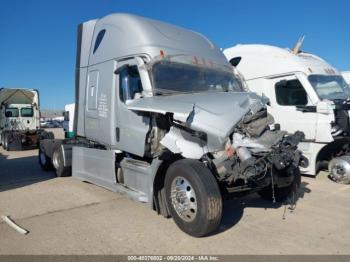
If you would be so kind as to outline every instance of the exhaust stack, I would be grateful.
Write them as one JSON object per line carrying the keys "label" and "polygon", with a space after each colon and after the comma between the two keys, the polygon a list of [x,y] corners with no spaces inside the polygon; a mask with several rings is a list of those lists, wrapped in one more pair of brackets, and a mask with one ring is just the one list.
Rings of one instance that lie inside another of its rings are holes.
{"label": "exhaust stack", "polygon": [[304,35],[300,37],[294,47],[291,51],[293,54],[298,54],[300,52],[302,44],[303,44],[305,37],[305,35]]}

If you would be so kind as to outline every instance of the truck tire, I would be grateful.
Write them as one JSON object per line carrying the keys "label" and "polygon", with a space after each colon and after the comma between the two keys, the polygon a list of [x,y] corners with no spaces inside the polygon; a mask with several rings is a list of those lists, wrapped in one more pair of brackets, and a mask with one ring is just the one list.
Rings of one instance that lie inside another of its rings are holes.
{"label": "truck tire", "polygon": [[44,131],[42,132],[41,132],[40,136],[40,140],[47,139],[53,139],[55,138],[53,132],[49,131]]}
{"label": "truck tire", "polygon": [[5,134],[4,131],[1,135],[1,144],[4,149],[5,149],[4,146],[4,138]]}
{"label": "truck tire", "polygon": [[39,152],[38,156],[39,164],[44,171],[49,171],[54,169],[51,158],[49,158],[39,147]]}
{"label": "truck tire", "polygon": [[167,170],[165,180],[165,189],[166,199],[170,213],[178,227],[183,231],[192,236],[197,237],[205,236],[217,229],[221,221],[222,213],[222,199],[219,187],[217,182],[210,170],[202,163],[196,160],[185,159],[174,162]]}
{"label": "truck tire", "polygon": [[[300,186],[301,182],[301,178],[300,169],[296,167],[290,167],[286,170],[283,171],[288,172],[292,172],[294,173],[294,177],[293,181],[289,186],[285,187],[274,187],[274,194],[276,202],[282,202],[284,201],[294,193],[296,194]],[[273,196],[272,187],[271,185],[267,187],[266,187],[258,192],[258,193],[262,199],[266,200],[271,201],[273,200]]]}
{"label": "truck tire", "polygon": [[9,133],[5,133],[4,135],[3,133],[3,149],[7,151],[10,149],[8,149],[9,145],[9,135],[10,135]]}
{"label": "truck tire", "polygon": [[52,159],[52,163],[56,171],[57,178],[58,177],[66,177],[71,175],[71,170],[69,167],[65,167],[64,164],[64,158],[61,146],[58,146],[53,152]]}
{"label": "truck tire", "polygon": [[21,134],[17,133],[7,133],[7,137],[6,135],[7,140],[5,141],[6,145],[6,150],[9,151],[18,151],[22,149],[22,145],[21,138],[22,138]]}

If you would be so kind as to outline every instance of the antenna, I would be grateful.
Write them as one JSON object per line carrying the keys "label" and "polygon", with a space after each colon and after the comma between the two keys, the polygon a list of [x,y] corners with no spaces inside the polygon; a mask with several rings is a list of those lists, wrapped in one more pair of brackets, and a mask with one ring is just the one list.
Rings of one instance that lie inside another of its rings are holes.
{"label": "antenna", "polygon": [[300,50],[305,38],[305,35],[302,35],[298,40],[294,47],[291,51],[293,54],[297,54],[301,51]]}

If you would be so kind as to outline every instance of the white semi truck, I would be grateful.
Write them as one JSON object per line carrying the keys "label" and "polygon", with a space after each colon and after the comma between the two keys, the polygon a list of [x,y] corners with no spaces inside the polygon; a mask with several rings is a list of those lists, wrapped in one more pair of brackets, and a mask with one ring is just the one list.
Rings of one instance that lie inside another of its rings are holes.
{"label": "white semi truck", "polygon": [[350,71],[343,71],[342,74],[344,78],[348,85],[350,85]]}
{"label": "white semi truck", "polygon": [[63,114],[64,118],[63,125],[64,132],[65,134],[65,138],[71,138],[75,136],[74,129],[74,122],[75,108],[75,104],[73,103],[74,104],[69,104],[65,105],[65,110]]}
{"label": "white semi truck", "polygon": [[17,150],[37,148],[39,144],[39,138],[53,138],[53,133],[47,132],[40,128],[39,94],[37,90],[31,89],[7,88],[0,88],[0,142],[5,150]]}
{"label": "white semi truck", "polygon": [[349,95],[349,90],[341,74],[338,70],[316,55],[299,51],[301,42],[293,50],[283,49],[278,47],[265,45],[238,45],[224,50],[224,54],[230,62],[240,73],[243,77],[249,90],[269,99],[268,111],[280,125],[281,129],[290,132],[300,130],[304,132],[305,138],[303,142],[299,144],[299,148],[309,160],[309,167],[302,169],[302,173],[315,176],[320,169],[329,168],[331,178],[338,182],[350,183],[350,136],[349,113],[350,108]]}
{"label": "white semi truck", "polygon": [[75,116],[74,130],[77,137],[62,140],[46,139],[40,142],[39,161],[43,169],[55,168],[57,176],[72,175],[80,180],[87,181],[124,194],[133,199],[144,203],[166,217],[172,217],[181,230],[193,236],[200,237],[215,231],[220,223],[222,212],[222,197],[257,192],[265,199],[281,201],[295,191],[300,183],[299,165],[306,166],[308,162],[297,149],[297,144],[304,137],[300,131],[290,135],[275,128],[267,112],[263,100],[254,93],[243,92],[233,73],[233,69],[220,50],[210,40],[198,33],[154,20],[127,14],[112,14],[97,20],[91,20],[80,25],[78,31]]}

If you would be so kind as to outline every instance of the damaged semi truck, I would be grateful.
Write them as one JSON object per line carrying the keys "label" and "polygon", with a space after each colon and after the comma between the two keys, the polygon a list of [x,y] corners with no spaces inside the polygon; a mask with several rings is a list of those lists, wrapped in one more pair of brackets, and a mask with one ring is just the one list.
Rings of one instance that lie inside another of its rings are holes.
{"label": "damaged semi truck", "polygon": [[5,150],[17,150],[37,148],[39,144],[39,139],[50,138],[54,138],[53,133],[47,132],[40,128],[39,94],[37,90],[31,89],[5,88],[0,88],[0,142]]}
{"label": "damaged semi truck", "polygon": [[350,104],[350,89],[339,71],[321,58],[313,54],[300,51],[302,38],[292,50],[266,45],[238,45],[224,50],[224,54],[230,62],[239,72],[247,86],[248,90],[255,92],[259,95],[267,97],[269,101],[268,111],[280,125],[281,129],[291,132],[298,130],[304,132],[305,138],[298,147],[310,161],[308,168],[301,169],[302,173],[315,176],[320,170],[328,168],[331,177],[334,181],[346,184],[350,183],[350,120],[349,116]]}
{"label": "damaged semi truck", "polygon": [[296,148],[303,135],[300,131],[290,135],[276,128],[272,120],[267,114],[264,102],[255,94],[242,91],[233,73],[232,67],[218,48],[205,37],[195,32],[157,21],[128,14],[112,14],[97,20],[88,21],[79,26],[76,76],[75,137],[63,140],[47,139],[40,142],[39,161],[44,169],[54,168],[58,176],[72,175],[80,180],[87,181],[126,195],[133,199],[144,203],[166,217],[172,217],[181,230],[195,237],[204,236],[214,231],[219,225],[222,214],[222,199],[227,196],[256,192],[268,199],[283,200],[298,187],[300,180],[299,165],[306,165],[307,161]]}

